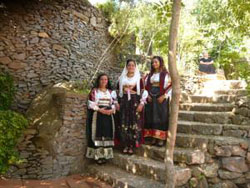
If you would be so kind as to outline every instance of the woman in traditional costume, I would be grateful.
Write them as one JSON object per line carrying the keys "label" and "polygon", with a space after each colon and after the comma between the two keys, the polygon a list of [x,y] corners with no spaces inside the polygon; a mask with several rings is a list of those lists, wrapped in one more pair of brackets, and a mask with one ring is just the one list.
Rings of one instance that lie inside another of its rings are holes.
{"label": "woman in traditional costume", "polygon": [[99,164],[105,163],[107,159],[113,158],[114,135],[115,128],[113,115],[115,111],[116,91],[111,91],[111,85],[108,77],[106,74],[102,74],[97,77],[96,83],[94,87],[89,94],[88,103],[87,127],[87,132],[88,144],[86,157],[94,159]]}
{"label": "woman in traditional costume", "polygon": [[151,64],[151,69],[150,73],[146,76],[145,81],[146,89],[149,93],[146,106],[145,104],[145,116],[144,133],[144,137],[148,137],[152,138],[152,145],[162,146],[167,137],[167,132],[169,124],[169,99],[171,95],[171,84],[169,75],[165,67],[163,58],[159,56],[153,56]]}
{"label": "woman in traditional costume", "polygon": [[118,129],[120,137],[120,141],[123,146],[123,153],[133,154],[135,147],[139,147],[143,139],[142,133],[143,125],[143,108],[147,98],[148,94],[146,90],[144,90],[144,83],[141,78],[140,73],[135,60],[129,59],[127,61],[123,71],[119,79],[118,84],[119,100],[119,104],[118,109],[120,109],[119,116],[119,120],[120,118]]}

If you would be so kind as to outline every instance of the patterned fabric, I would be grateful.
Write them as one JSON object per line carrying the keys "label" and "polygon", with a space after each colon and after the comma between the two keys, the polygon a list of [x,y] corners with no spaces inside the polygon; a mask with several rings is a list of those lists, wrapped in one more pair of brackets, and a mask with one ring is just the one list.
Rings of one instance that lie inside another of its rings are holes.
{"label": "patterned fabric", "polygon": [[113,151],[112,147],[114,146],[114,136],[115,126],[114,119],[113,115],[106,115],[97,111],[101,108],[110,109],[114,109],[114,103],[116,99],[114,94],[108,90],[103,92],[97,89],[93,89],[89,95],[88,106],[87,122],[86,129],[87,133],[88,145],[86,156],[87,158],[91,158],[96,160],[104,158],[107,159],[113,158]]}
{"label": "patterned fabric", "polygon": [[[144,104],[148,95],[148,93],[142,88],[144,88],[144,84],[142,80],[140,80],[140,89],[141,87],[140,95],[134,94],[130,94],[130,98],[125,92],[123,95],[119,100],[120,105],[119,120],[118,119],[117,134],[118,140],[121,142],[124,147],[129,146],[135,147],[139,147],[143,140],[142,132],[143,126],[143,115],[143,111],[139,113],[140,112],[136,112],[136,110],[139,104],[145,105]],[[132,90],[133,91],[137,91],[136,86],[136,84]]]}

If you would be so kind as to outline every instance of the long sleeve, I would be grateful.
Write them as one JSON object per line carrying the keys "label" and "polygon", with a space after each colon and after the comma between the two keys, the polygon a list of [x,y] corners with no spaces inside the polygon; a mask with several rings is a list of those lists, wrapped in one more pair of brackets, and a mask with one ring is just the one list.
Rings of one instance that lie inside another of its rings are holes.
{"label": "long sleeve", "polygon": [[118,102],[117,95],[116,91],[112,91],[111,94],[111,96],[112,100],[111,98],[112,104],[111,105],[112,109],[115,109],[115,106]]}
{"label": "long sleeve", "polygon": [[89,95],[88,104],[88,108],[94,110],[94,111],[98,111],[99,109],[98,104],[96,98],[96,90],[94,89],[92,89]]}
{"label": "long sleeve", "polygon": [[167,98],[171,97],[172,93],[172,88],[171,77],[170,79],[169,75],[168,73],[165,77],[164,84],[165,98]]}
{"label": "long sleeve", "polygon": [[140,80],[141,95],[140,103],[144,105],[146,102],[148,96],[148,92],[149,91],[145,90],[145,84],[143,83],[145,83],[143,79]]}

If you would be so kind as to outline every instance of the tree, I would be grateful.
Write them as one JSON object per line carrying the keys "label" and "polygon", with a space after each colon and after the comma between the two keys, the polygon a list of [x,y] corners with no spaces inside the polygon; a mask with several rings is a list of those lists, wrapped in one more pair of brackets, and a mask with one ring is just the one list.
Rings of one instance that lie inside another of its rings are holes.
{"label": "tree", "polygon": [[168,64],[169,66],[170,75],[172,80],[172,100],[170,106],[170,110],[171,108],[168,136],[166,147],[165,159],[166,177],[166,188],[174,188],[175,186],[175,171],[173,161],[173,156],[176,137],[177,125],[179,106],[180,92],[181,94],[180,87],[180,80],[177,68],[176,61],[176,54],[177,38],[179,22],[181,6],[181,0],[174,0],[172,8],[172,18],[170,27],[169,38]]}

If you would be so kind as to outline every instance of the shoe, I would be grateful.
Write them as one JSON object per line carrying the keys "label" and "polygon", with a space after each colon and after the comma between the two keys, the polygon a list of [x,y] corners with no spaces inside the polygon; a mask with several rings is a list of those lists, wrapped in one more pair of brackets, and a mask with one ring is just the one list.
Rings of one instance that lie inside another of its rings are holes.
{"label": "shoe", "polygon": [[131,155],[135,154],[134,153],[133,148],[131,146],[129,150],[128,149],[128,154]]}
{"label": "shoe", "polygon": [[97,161],[96,159],[96,163],[99,165],[103,164],[103,160],[102,159],[98,159]]}
{"label": "shoe", "polygon": [[128,147],[125,147],[123,150],[123,152],[124,154],[128,153]]}

